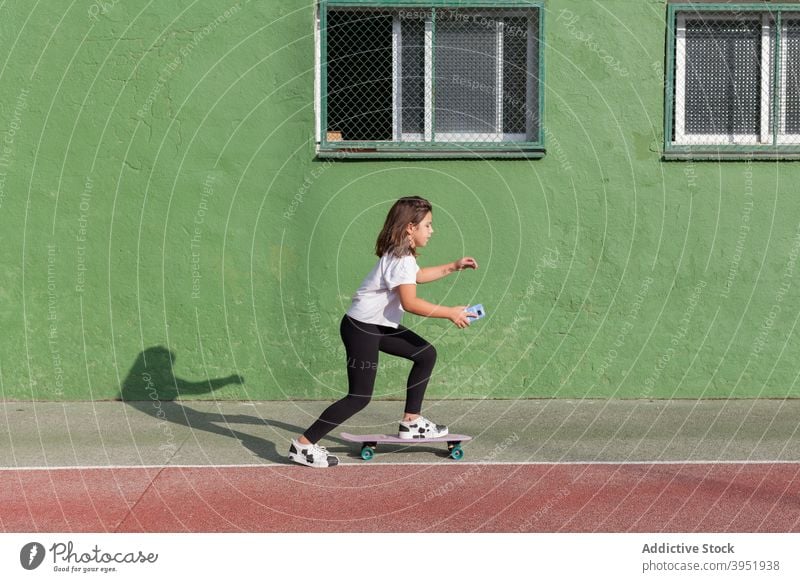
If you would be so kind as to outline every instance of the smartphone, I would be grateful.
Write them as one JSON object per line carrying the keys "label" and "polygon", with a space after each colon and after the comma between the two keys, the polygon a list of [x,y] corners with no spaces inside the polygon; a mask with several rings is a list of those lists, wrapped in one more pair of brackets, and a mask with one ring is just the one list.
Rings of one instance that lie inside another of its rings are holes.
{"label": "smartphone", "polygon": [[475,320],[483,318],[485,316],[485,312],[484,308],[482,304],[477,304],[466,308],[466,311],[473,313],[477,316],[475,317],[470,317],[469,320],[470,323]]}

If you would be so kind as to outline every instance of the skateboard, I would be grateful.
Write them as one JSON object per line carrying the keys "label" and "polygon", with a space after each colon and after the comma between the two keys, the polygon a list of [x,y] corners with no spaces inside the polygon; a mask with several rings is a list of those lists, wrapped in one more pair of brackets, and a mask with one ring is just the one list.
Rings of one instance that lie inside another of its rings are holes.
{"label": "skateboard", "polygon": [[471,436],[456,434],[449,434],[442,437],[430,438],[408,439],[402,439],[396,436],[391,436],[383,434],[354,435],[342,431],[341,436],[346,440],[362,444],[360,454],[361,458],[367,461],[374,457],[378,443],[402,445],[408,445],[439,442],[446,442],[449,453],[449,457],[455,460],[460,460],[465,455],[460,443],[472,440]]}

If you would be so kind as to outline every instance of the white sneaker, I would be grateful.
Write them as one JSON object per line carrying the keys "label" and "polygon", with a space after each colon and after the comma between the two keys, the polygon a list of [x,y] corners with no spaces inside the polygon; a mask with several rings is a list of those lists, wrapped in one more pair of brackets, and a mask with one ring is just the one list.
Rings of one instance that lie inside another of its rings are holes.
{"label": "white sneaker", "polygon": [[398,437],[402,439],[415,439],[436,438],[448,435],[448,427],[444,425],[438,425],[421,416],[416,419],[411,421],[401,421],[399,425]]}
{"label": "white sneaker", "polygon": [[325,468],[337,465],[339,461],[337,457],[328,453],[326,448],[317,444],[306,445],[301,443],[296,439],[292,439],[288,455],[289,459],[299,464],[309,466],[316,468]]}

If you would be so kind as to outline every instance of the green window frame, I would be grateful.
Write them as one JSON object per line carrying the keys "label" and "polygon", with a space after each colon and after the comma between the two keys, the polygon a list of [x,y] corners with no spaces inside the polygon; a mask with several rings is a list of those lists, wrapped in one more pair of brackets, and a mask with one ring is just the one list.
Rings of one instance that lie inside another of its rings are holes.
{"label": "green window frame", "polygon": [[316,17],[315,96],[317,157],[389,158],[538,158],[544,156],[543,93],[543,0],[318,0]]}
{"label": "green window frame", "polygon": [[664,127],[664,159],[800,159],[800,4],[776,3],[700,3],[672,0],[667,8],[667,40]]}

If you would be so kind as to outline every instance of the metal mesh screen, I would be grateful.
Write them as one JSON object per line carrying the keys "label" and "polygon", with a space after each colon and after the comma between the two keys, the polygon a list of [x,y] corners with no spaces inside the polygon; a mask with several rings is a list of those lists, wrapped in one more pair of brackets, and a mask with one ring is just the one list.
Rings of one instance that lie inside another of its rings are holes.
{"label": "metal mesh screen", "polygon": [[685,134],[726,135],[742,134],[755,135],[760,129],[761,43],[761,27],[759,21],[711,20],[687,20],[685,52],[686,66],[685,89]]}
{"label": "metal mesh screen", "polygon": [[326,115],[325,138],[327,143],[342,141],[377,142],[478,143],[535,142],[539,136],[538,9],[506,11],[475,9],[394,9],[334,7],[327,8],[325,29],[322,36],[326,51],[326,84],[323,89]]}
{"label": "metal mesh screen", "polygon": [[425,131],[425,21],[419,18],[401,18],[402,62],[401,84],[402,104],[401,116],[402,124],[402,132],[406,134],[423,135]]}
{"label": "metal mesh screen", "polygon": [[[503,53],[503,129],[505,133],[514,134],[525,134],[529,119],[533,127],[538,127],[538,119],[531,104],[538,102],[538,83],[528,84],[528,47],[532,49],[532,59],[534,63],[538,62],[538,43],[529,43],[529,19],[522,17],[511,17],[504,20]],[[535,19],[532,18],[531,27],[535,25]],[[526,95],[529,86],[532,94]],[[526,98],[531,98],[529,103]]]}
{"label": "metal mesh screen", "polygon": [[800,13],[777,10],[749,10],[736,13],[721,11],[675,12],[674,92],[672,96],[672,146],[734,146],[743,151],[778,150],[800,145]]}
{"label": "metal mesh screen", "polygon": [[783,91],[781,103],[781,132],[784,137],[795,136],[792,141],[800,142],[800,114],[800,19],[787,19],[785,23],[786,27],[783,32],[782,55],[781,61],[783,73],[782,82]]}
{"label": "metal mesh screen", "polygon": [[501,82],[498,75],[499,61],[498,23],[494,20],[483,23],[465,19],[442,19],[436,23],[436,75],[437,79],[435,97],[436,107],[435,126],[437,135],[442,134],[455,138],[486,140],[496,140],[498,129],[498,95],[501,88]]}
{"label": "metal mesh screen", "polygon": [[393,14],[385,11],[352,11],[336,10],[329,12],[327,30],[327,104],[328,132],[333,140],[392,140],[392,79],[393,61],[392,46]]}

